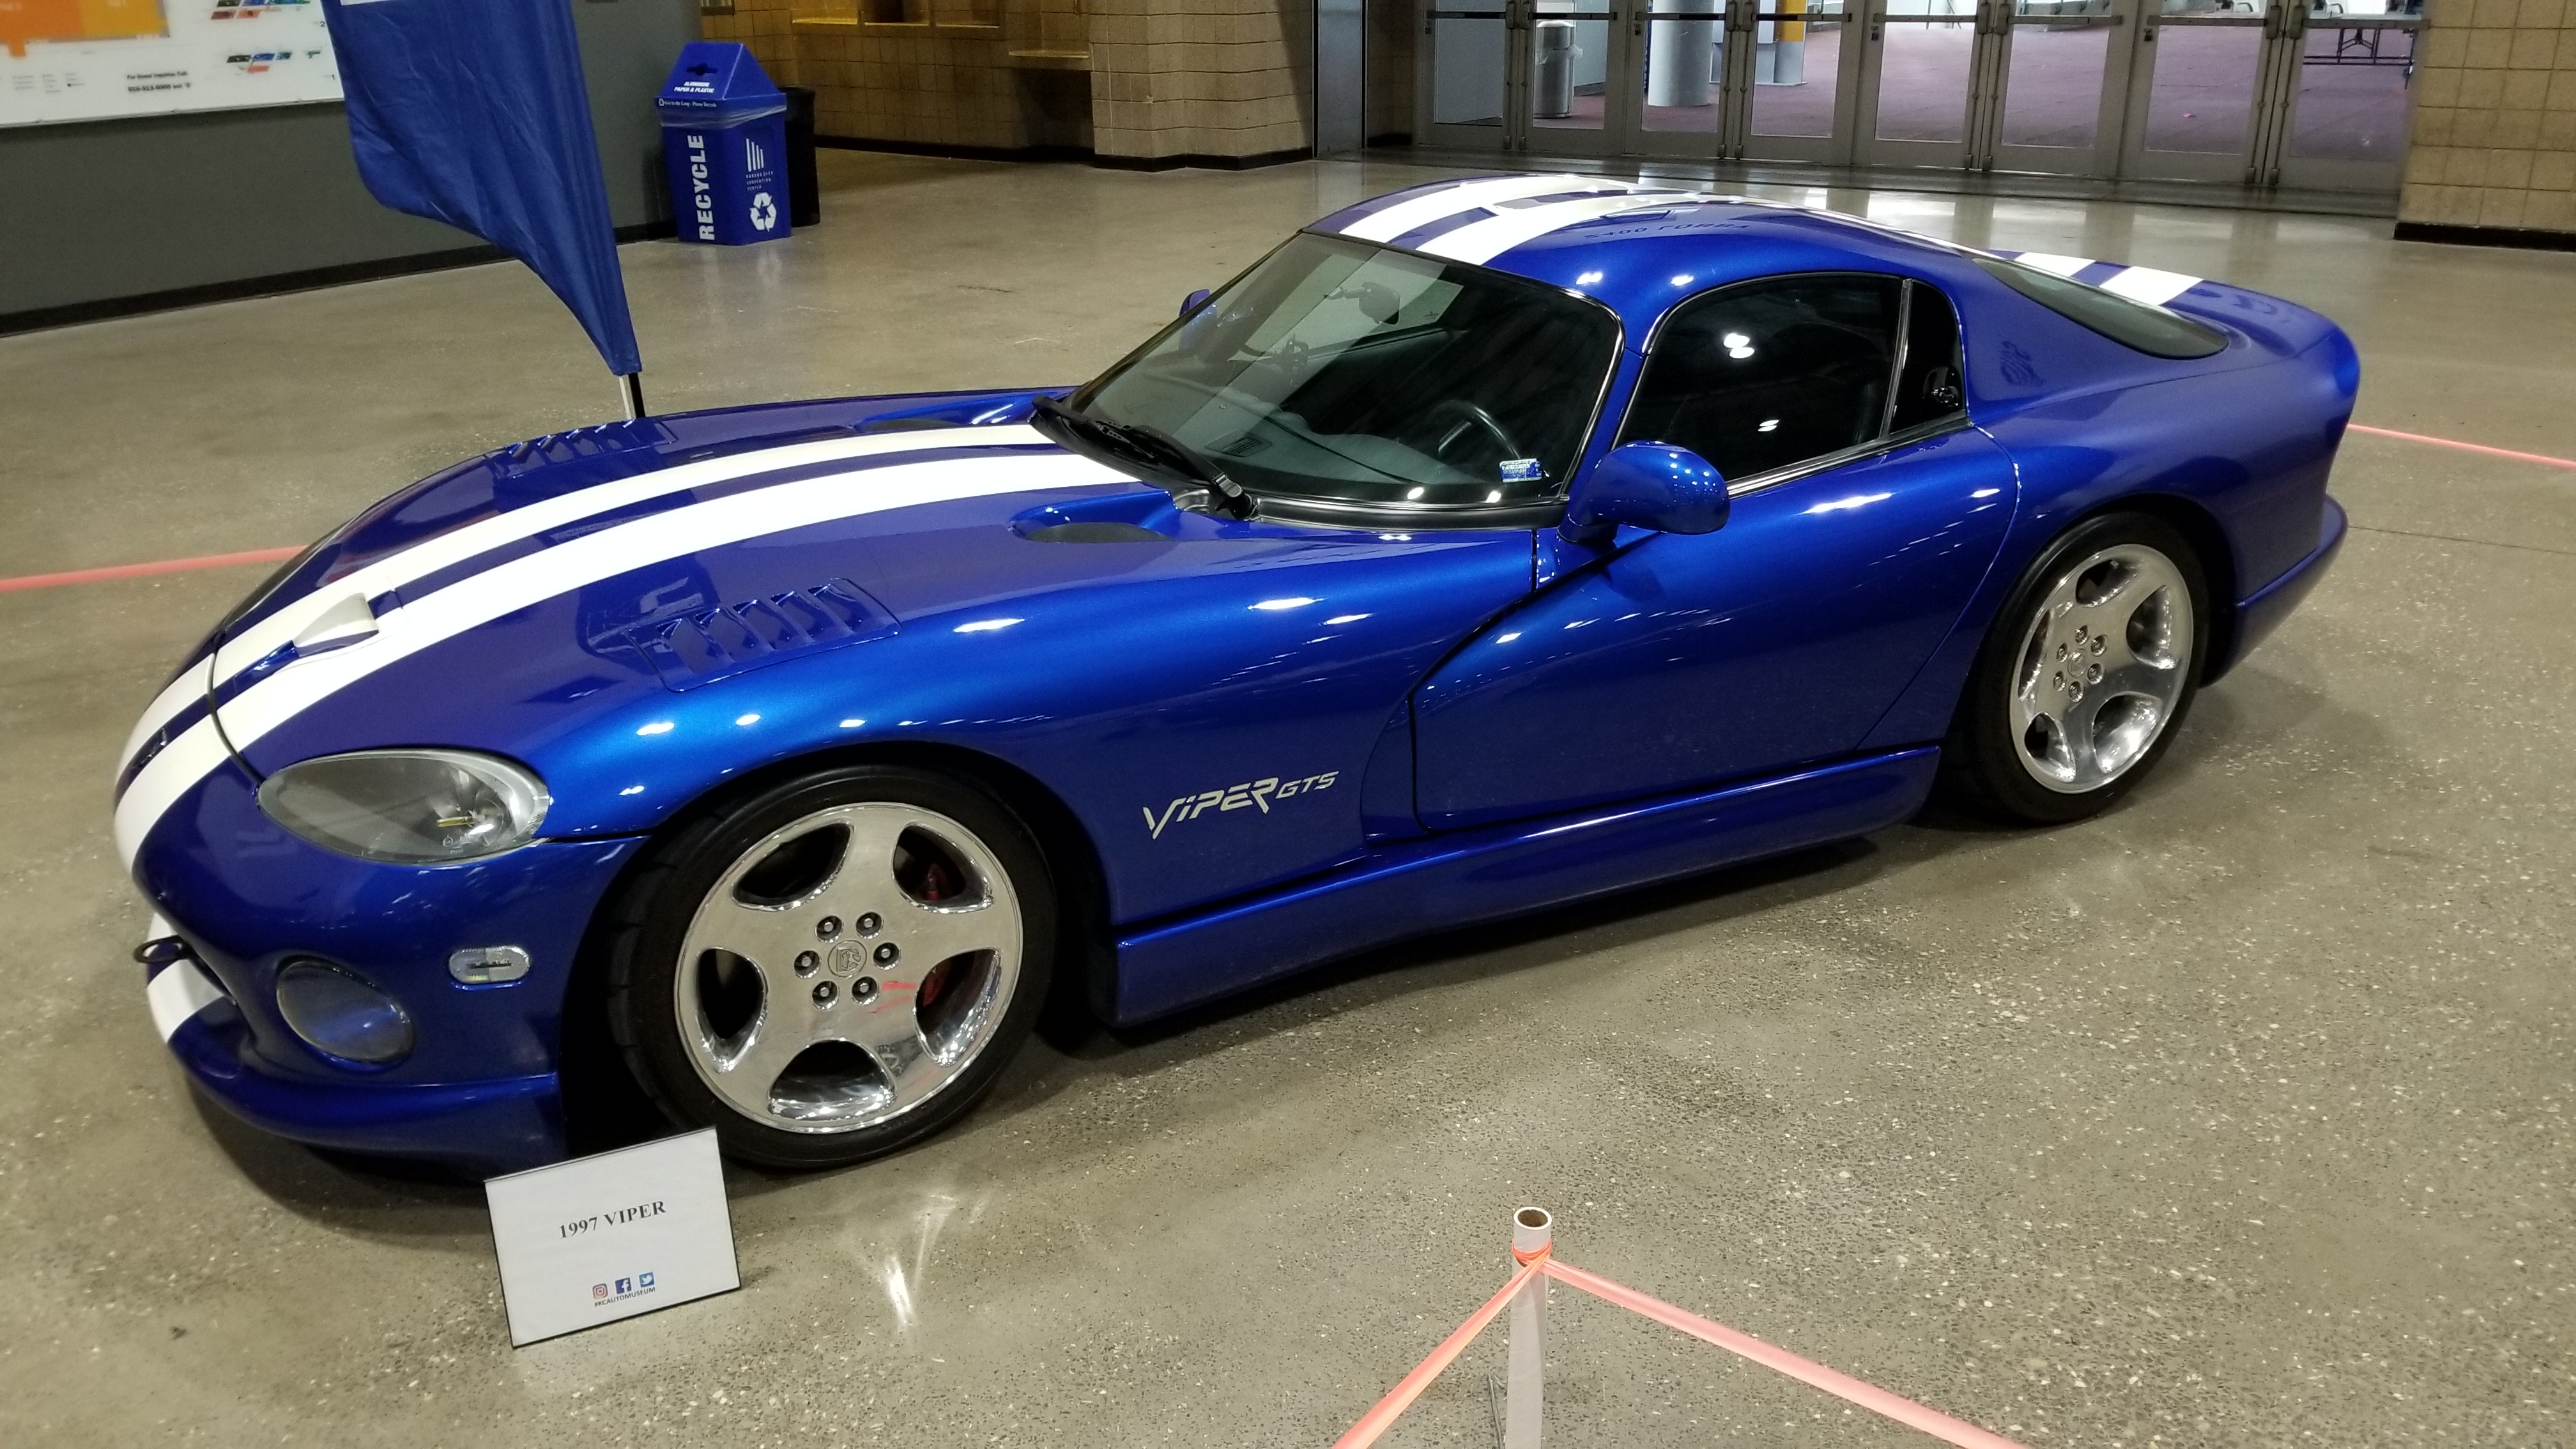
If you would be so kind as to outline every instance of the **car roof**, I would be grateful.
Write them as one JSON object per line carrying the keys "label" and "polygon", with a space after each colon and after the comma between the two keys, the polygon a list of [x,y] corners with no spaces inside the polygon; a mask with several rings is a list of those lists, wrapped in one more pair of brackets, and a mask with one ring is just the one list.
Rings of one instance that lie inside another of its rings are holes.
{"label": "car roof", "polygon": [[1968,263],[1963,249],[1844,215],[1692,189],[1684,184],[1566,175],[1525,174],[1446,180],[1393,192],[1334,213],[1306,229],[1499,270],[1599,299],[1621,315],[1632,347],[1674,301],[1732,282],[1782,273],[1847,269],[1896,271],[1941,279],[1958,278]]}

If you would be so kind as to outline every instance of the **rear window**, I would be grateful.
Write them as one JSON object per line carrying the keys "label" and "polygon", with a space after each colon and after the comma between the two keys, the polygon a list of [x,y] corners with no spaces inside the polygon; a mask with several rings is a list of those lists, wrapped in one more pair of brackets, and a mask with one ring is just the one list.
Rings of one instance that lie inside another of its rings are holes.
{"label": "rear window", "polygon": [[2012,289],[2085,327],[2143,353],[2167,359],[2190,359],[2213,355],[2227,346],[2224,333],[2166,309],[2137,302],[2091,285],[2005,259],[1981,256],[1974,259],[1981,268]]}

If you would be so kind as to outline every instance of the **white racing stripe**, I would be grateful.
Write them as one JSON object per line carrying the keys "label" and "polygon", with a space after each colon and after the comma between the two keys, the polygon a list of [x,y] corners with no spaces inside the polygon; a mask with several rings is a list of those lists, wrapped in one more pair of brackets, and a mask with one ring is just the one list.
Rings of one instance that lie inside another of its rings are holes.
{"label": "white racing stripe", "polygon": [[[2148,267],[2110,264],[2121,268],[2098,286],[2103,290],[2143,304],[2162,307],[2205,279]],[[1999,254],[2036,269],[2071,279],[2097,263],[2095,259],[2035,252],[2009,253]]]}
{"label": "white racing stripe", "polygon": [[1419,247],[1423,253],[1478,265],[1536,238],[1580,222],[1626,211],[1695,203],[1715,199],[1705,193],[1642,190],[1621,195],[1588,198],[1512,211],[1447,232]]}
{"label": "white racing stripe", "polygon": [[1573,175],[1539,175],[1466,182],[1396,204],[1353,223],[1340,234],[1360,240],[1383,242],[1444,219],[1494,204],[1536,196],[1597,190],[1626,184]]}
{"label": "white racing stripe", "polygon": [[1127,476],[1076,454],[1052,453],[1005,460],[966,457],[901,465],[870,473],[861,489],[839,474],[779,484],[660,513],[608,528],[505,563],[380,616],[377,635],[363,643],[296,661],[257,683],[223,706],[223,736],[210,718],[192,725],[142,769],[116,807],[115,834],[120,854],[129,868],[145,836],[171,805],[226,758],[224,734],[241,750],[327,697],[396,662],[519,609],[649,564],[770,534],[872,513],[982,496],[1125,481]]}
{"label": "white racing stripe", "polygon": [[192,961],[184,957],[168,963],[152,977],[147,987],[147,1002],[156,1028],[166,1045],[179,1028],[208,1006],[227,999],[224,993],[208,980],[203,970]]}
{"label": "white racing stripe", "polygon": [[2200,283],[2204,279],[2142,266],[2130,266],[2101,284],[2104,290],[2150,305],[2161,306]]}
{"label": "white racing stripe", "polygon": [[295,638],[330,609],[353,595],[367,599],[488,551],[585,518],[688,489],[715,485],[762,473],[832,462],[971,444],[1000,447],[1049,441],[1032,427],[1014,426],[942,429],[808,443],[725,456],[601,484],[488,517],[373,562],[314,593],[283,606],[218,651],[211,662],[212,673],[194,668],[172,681],[148,707],[131,732],[117,767],[120,774],[154,734],[218,683]]}
{"label": "white racing stripe", "polygon": [[2094,259],[2036,252],[2024,252],[2016,255],[2014,260],[2043,271],[2069,278],[2094,264]]}

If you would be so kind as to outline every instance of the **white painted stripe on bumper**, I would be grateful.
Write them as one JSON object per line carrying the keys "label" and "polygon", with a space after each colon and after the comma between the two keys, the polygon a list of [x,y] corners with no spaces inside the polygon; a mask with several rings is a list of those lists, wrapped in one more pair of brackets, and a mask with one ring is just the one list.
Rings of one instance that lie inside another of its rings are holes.
{"label": "white painted stripe on bumper", "polygon": [[130,734],[117,768],[122,772],[151,736],[215,685],[293,639],[337,603],[354,594],[366,599],[495,549],[580,520],[688,489],[710,486],[760,474],[826,463],[960,446],[1018,447],[1050,441],[1025,424],[998,427],[941,429],[800,444],[711,459],[610,482],[494,515],[374,562],[334,582],[330,588],[289,603],[216,652],[208,673],[193,670],[170,683],[146,710]]}
{"label": "white painted stripe on bumper", "polygon": [[225,760],[224,734],[241,750],[332,694],[394,663],[509,613],[649,564],[757,537],[857,516],[967,498],[1126,481],[1128,477],[1077,454],[1051,453],[1004,459],[970,457],[906,465],[870,472],[860,488],[839,473],[786,483],[679,508],[599,531],[508,562],[380,616],[378,634],[362,643],[297,661],[258,682],[223,706],[223,736],[209,717],[184,732],[139,772],[117,807],[114,828],[120,854],[129,867],[149,830],[179,797]]}
{"label": "white painted stripe on bumper", "polygon": [[168,1043],[179,1028],[207,1007],[229,998],[207,978],[203,968],[190,959],[182,958],[167,964],[150,979],[146,994],[154,1025],[164,1043]]}

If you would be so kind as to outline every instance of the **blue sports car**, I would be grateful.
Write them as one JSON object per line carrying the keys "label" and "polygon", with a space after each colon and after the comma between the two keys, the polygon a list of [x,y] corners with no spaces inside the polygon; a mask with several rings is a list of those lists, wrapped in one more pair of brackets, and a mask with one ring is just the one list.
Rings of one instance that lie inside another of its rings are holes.
{"label": "blue sports car", "polygon": [[736,408],[584,428],[477,458],[391,496],[325,539],[225,617],[136,725],[118,783],[115,835],[157,917],[141,957],[158,1026],[201,1089],[244,1119],[295,1140],[501,1169],[559,1158],[580,1070],[628,1073],[676,1124],[713,1127],[736,1157],[777,1167],[850,1163],[920,1138],[971,1107],[1059,987],[1114,1025],[1148,1020],[1369,946],[1878,830],[1944,790],[2008,821],[2067,822],[2103,809],[2156,764],[2194,701],[2316,584],[2345,534],[2325,484],[2359,381],[2355,349],[2327,319],[2277,299],[2156,269],[1973,250],[1813,211],[1588,177],[1447,181],[1376,198],[1307,227],[1086,386]]}

